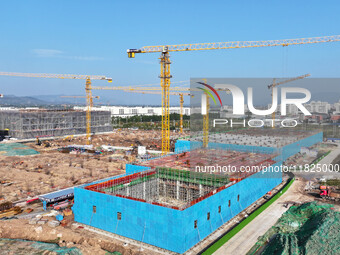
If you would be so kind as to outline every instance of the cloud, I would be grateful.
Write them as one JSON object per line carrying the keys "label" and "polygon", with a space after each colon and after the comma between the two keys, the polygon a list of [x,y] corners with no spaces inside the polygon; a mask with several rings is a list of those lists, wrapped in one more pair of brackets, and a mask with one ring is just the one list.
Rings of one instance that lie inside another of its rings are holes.
{"label": "cloud", "polygon": [[59,50],[47,49],[33,49],[32,52],[33,53],[38,57],[56,57],[61,56],[62,53],[63,55],[63,52]]}
{"label": "cloud", "polygon": [[75,60],[83,60],[88,61],[99,60],[103,60],[105,59],[101,57],[89,56],[78,56],[66,55],[63,51],[52,49],[34,49],[30,51],[37,57],[48,58],[59,58]]}

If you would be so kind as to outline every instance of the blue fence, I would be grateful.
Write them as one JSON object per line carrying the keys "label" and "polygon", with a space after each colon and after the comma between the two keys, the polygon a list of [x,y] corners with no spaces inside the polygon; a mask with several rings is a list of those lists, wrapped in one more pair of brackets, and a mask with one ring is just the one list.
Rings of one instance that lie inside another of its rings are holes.
{"label": "blue fence", "polygon": [[[122,198],[106,194],[86,190],[80,187],[74,188],[75,198],[73,209],[75,221],[153,245],[179,253],[183,253],[204,238],[214,231],[224,223],[232,218],[255,201],[279,184],[282,180],[280,172],[260,172],[215,194],[196,204],[182,211]],[[118,213],[121,213],[121,220],[118,220]],[[207,213],[210,213],[210,220],[207,219]],[[193,226],[197,220],[197,229]],[[276,163],[277,167],[282,163]]]}

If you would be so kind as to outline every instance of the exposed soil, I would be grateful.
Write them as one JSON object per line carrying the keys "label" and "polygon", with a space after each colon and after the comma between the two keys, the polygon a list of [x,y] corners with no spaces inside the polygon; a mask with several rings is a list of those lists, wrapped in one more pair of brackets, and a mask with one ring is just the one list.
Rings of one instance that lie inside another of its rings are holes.
{"label": "exposed soil", "polygon": [[84,255],[104,255],[107,251],[111,252],[118,251],[124,254],[134,255],[135,254],[157,254],[149,250],[142,252],[139,247],[129,244],[124,246],[124,243],[117,240],[90,232],[83,229],[59,226],[55,228],[51,228],[47,224],[43,225],[29,225],[27,220],[19,219],[6,221],[0,221],[0,238],[22,239],[29,240],[55,243],[62,247],[64,246],[69,247],[76,247],[80,249]]}
{"label": "exposed soil", "polygon": [[[0,154],[0,180],[3,184],[0,187],[0,195],[3,200],[10,201],[17,201],[56,190],[93,181],[112,176],[125,173],[125,164],[134,161],[134,157],[127,154],[124,150],[119,150],[98,155],[81,155],[61,153],[57,149],[64,146],[77,144],[80,145],[86,143],[86,137],[82,136],[80,137],[69,137],[68,139],[50,140],[48,148],[43,145],[38,145],[34,142],[26,144],[30,147],[40,152],[40,154],[28,156],[5,156]],[[126,130],[121,130],[110,134],[100,135],[95,135],[92,140],[95,148],[102,145],[123,146],[136,146],[140,145],[145,146],[149,149],[159,150],[161,143],[161,136],[160,131]],[[13,183],[10,185],[6,184]]]}

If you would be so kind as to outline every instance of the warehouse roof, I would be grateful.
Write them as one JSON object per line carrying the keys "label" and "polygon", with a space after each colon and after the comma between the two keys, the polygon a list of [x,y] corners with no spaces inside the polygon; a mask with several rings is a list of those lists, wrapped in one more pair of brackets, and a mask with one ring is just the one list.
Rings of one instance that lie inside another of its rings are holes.
{"label": "warehouse roof", "polygon": [[74,196],[74,189],[73,187],[65,189],[61,190],[60,190],[53,192],[41,195],[39,197],[40,200],[45,201],[48,203],[56,202],[62,200],[67,199],[65,198],[70,198]]}

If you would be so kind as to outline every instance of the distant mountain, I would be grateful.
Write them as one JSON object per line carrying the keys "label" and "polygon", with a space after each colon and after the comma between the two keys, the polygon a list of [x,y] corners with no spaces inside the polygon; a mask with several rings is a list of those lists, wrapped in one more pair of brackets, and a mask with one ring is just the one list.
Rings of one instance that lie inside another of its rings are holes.
{"label": "distant mountain", "polygon": [[0,98],[0,106],[39,106],[49,104],[49,103],[43,100],[38,99],[34,97],[25,96],[23,97],[19,97],[12,95],[4,95],[4,97]]}
{"label": "distant mountain", "polygon": [[31,97],[50,103],[48,104],[86,104],[86,99],[84,98],[64,98],[60,96],[66,96],[64,95],[35,95]]}

